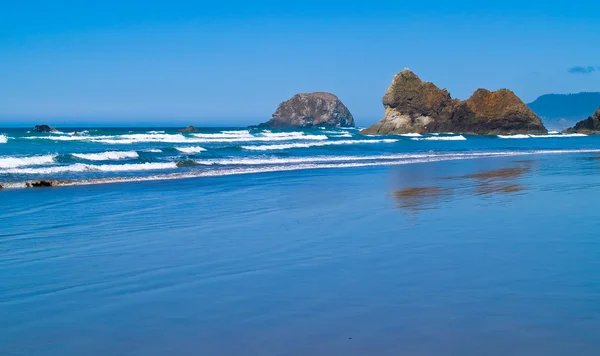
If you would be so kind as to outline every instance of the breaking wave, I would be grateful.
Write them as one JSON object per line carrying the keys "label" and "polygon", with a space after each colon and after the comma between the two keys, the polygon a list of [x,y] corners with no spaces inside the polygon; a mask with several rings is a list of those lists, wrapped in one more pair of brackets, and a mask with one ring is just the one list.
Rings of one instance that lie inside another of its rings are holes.
{"label": "breaking wave", "polygon": [[0,168],[11,168],[31,166],[44,165],[54,163],[56,155],[45,155],[41,156],[21,157],[6,157],[0,158]]}
{"label": "breaking wave", "polygon": [[7,136],[0,134],[0,144],[2,144],[7,143],[8,139]]}

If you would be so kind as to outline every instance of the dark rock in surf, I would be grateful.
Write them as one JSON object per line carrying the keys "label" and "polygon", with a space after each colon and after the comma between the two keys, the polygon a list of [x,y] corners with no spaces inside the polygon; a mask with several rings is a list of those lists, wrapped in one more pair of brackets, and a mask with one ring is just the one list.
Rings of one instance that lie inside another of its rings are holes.
{"label": "dark rock in surf", "polygon": [[594,114],[586,119],[579,122],[573,127],[566,130],[563,132],[570,133],[595,134],[600,133],[600,108],[598,108]]}
{"label": "dark rock in surf", "polygon": [[504,89],[492,92],[485,89],[479,89],[468,99],[464,101],[452,98],[447,90],[439,88],[432,83],[423,81],[410,70],[406,69],[400,73],[396,74],[390,86],[383,97],[383,104],[386,110],[385,117],[374,125],[360,132],[367,134],[437,133],[450,132],[487,135],[506,134],[542,133],[547,132],[540,118],[510,90]]}
{"label": "dark rock in surf", "polygon": [[52,187],[57,185],[58,183],[57,181],[43,180],[37,180],[39,181],[26,182],[26,187],[30,188],[47,187]]}
{"label": "dark rock in surf", "polygon": [[310,128],[323,127],[327,128],[344,127],[354,127],[354,118],[346,106],[334,94],[322,92],[316,92],[314,93],[304,93],[295,95],[290,99],[280,104],[270,120],[258,126],[262,128]]}
{"label": "dark rock in surf", "polygon": [[55,128],[51,127],[47,125],[36,125],[32,130],[33,132],[44,133],[56,132],[58,130]]}
{"label": "dark rock in surf", "polygon": [[181,129],[178,130],[178,132],[185,133],[195,133],[200,131],[199,129],[193,126],[188,126],[188,127]]}

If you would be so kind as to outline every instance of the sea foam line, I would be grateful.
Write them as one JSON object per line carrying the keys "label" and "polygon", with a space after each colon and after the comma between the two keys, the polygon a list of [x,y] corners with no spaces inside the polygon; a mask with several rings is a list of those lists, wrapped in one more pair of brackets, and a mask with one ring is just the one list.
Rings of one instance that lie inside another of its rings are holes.
{"label": "sea foam line", "polygon": [[[474,153],[415,159],[404,159],[392,161],[372,162],[359,162],[328,164],[303,164],[288,166],[244,167],[245,168],[218,169],[207,171],[202,171],[182,173],[176,173],[139,177],[118,177],[59,182],[56,185],[64,186],[135,182],[168,180],[192,178],[211,177],[250,174],[316,169],[329,169],[346,168],[399,165],[446,161],[456,160],[531,155],[556,154],[583,153],[600,153],[600,149],[590,149],[586,150],[547,150],[502,152]],[[15,188],[26,187],[25,183],[21,182],[18,183],[13,182],[9,183],[1,183],[4,188]]]}
{"label": "sea foam line", "polygon": [[177,168],[177,164],[174,162],[168,162],[166,163],[145,163],[133,164],[111,165],[94,165],[77,163],[72,165],[64,166],[57,166],[37,168],[13,168],[0,170],[0,174],[29,174],[33,175],[38,174],[51,174],[76,172],[124,172],[143,171],[158,170],[173,169]]}
{"label": "sea foam line", "polygon": [[242,149],[249,150],[257,151],[278,150],[282,150],[296,148],[304,148],[337,145],[365,144],[388,143],[393,143],[399,141],[395,139],[383,139],[381,140],[345,140],[331,141],[321,142],[299,143],[282,144],[274,145],[264,145],[242,146]]}

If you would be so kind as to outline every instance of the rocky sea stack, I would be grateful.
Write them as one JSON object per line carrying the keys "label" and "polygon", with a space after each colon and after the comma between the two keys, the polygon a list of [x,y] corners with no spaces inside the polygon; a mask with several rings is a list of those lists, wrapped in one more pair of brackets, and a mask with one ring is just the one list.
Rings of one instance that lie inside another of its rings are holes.
{"label": "rocky sea stack", "polygon": [[322,92],[309,93],[297,94],[290,99],[280,104],[270,120],[268,122],[260,124],[259,127],[268,128],[303,128],[324,127],[328,128],[341,127],[354,127],[354,118],[346,106],[334,94]]}
{"label": "rocky sea stack", "polygon": [[600,133],[600,108],[598,108],[594,114],[586,119],[579,122],[572,128],[565,130],[565,132],[570,133],[594,134]]}
{"label": "rocky sea stack", "polygon": [[183,133],[195,133],[200,131],[199,129],[193,126],[187,126],[189,127],[183,128],[178,130],[178,132]]}
{"label": "rocky sea stack", "polygon": [[410,70],[406,69],[400,73],[396,74],[391,85],[383,97],[383,104],[386,110],[385,117],[374,125],[360,132],[367,134],[437,133],[450,132],[487,135],[500,134],[547,133],[547,131],[539,117],[522,101],[510,90],[504,89],[492,92],[485,89],[479,89],[468,99],[464,101],[453,99],[447,90],[439,88],[432,83],[423,81]]}
{"label": "rocky sea stack", "polygon": [[32,131],[34,132],[43,133],[55,132],[58,130],[55,128],[51,127],[47,125],[36,125],[33,129]]}

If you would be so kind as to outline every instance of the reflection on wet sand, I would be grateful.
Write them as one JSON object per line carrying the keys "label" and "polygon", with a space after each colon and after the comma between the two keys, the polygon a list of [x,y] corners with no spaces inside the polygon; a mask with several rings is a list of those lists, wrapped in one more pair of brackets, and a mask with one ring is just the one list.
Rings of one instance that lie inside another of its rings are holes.
{"label": "reflection on wet sand", "polygon": [[525,191],[526,187],[517,181],[532,170],[533,161],[514,161],[515,166],[478,172],[460,176],[436,178],[438,182],[444,182],[446,186],[438,185],[403,188],[395,191],[394,194],[400,208],[406,209],[411,211],[431,209],[436,208],[439,203],[452,196],[476,195],[478,196],[495,194],[510,195]]}
{"label": "reflection on wet sand", "polygon": [[463,178],[476,180],[477,184],[474,190],[474,194],[479,195],[485,195],[497,193],[504,194],[511,194],[520,192],[526,189],[525,187],[512,181],[519,178],[531,170],[531,165],[528,161],[525,166],[498,169],[467,175]]}
{"label": "reflection on wet sand", "polygon": [[422,210],[434,208],[435,204],[439,202],[442,197],[451,195],[450,189],[437,186],[431,186],[429,187],[414,187],[397,190],[394,194],[399,203],[399,207],[410,210]]}

